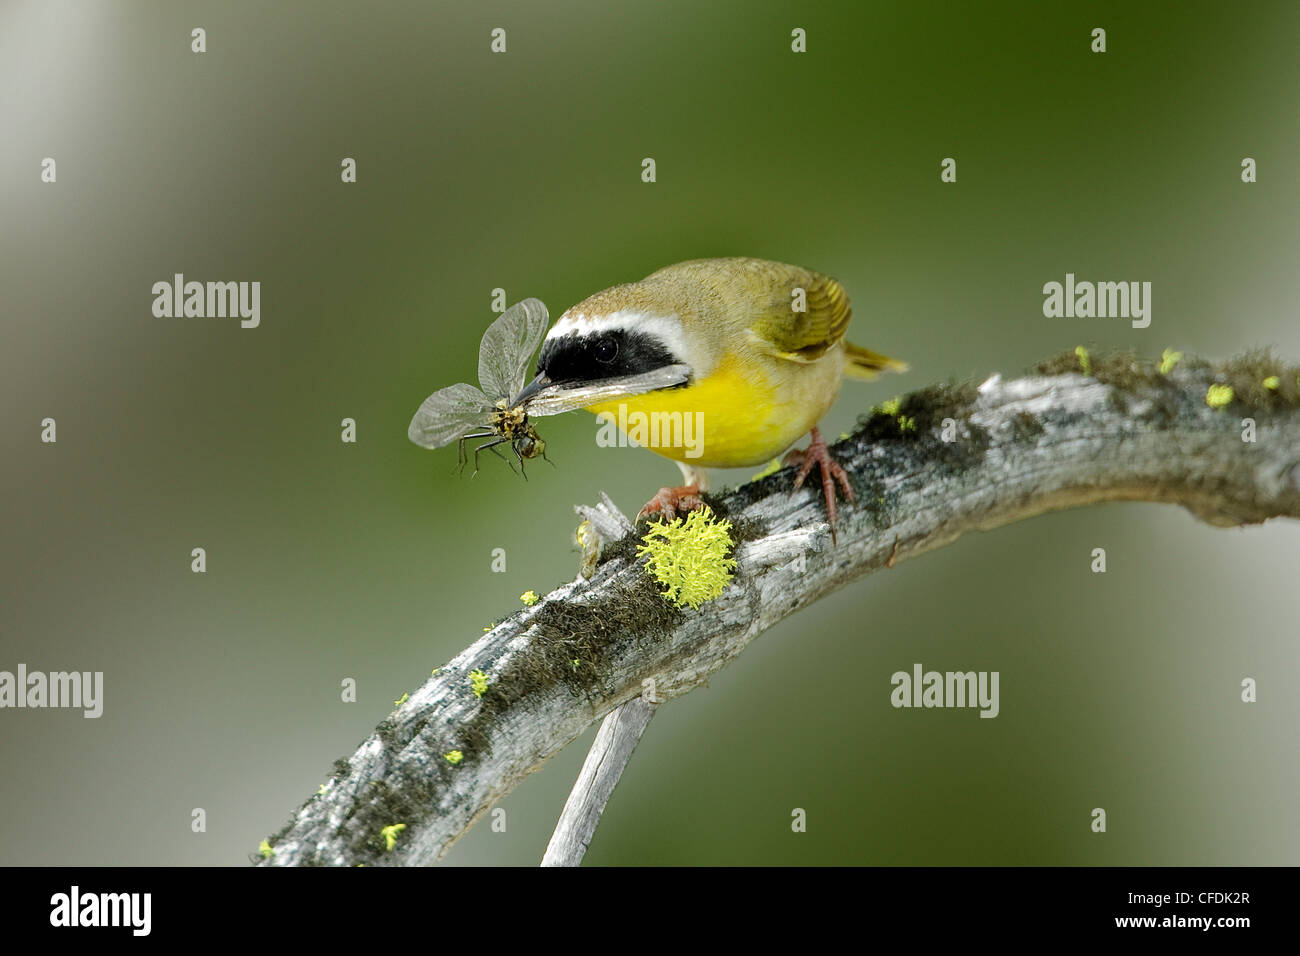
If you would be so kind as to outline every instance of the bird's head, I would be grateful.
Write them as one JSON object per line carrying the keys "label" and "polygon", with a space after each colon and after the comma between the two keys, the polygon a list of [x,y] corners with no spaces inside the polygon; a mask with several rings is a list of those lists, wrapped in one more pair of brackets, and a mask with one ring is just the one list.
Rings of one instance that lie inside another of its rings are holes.
{"label": "bird's head", "polygon": [[[597,402],[605,396],[601,392],[603,383],[608,383],[621,395],[636,394],[635,383],[644,381],[643,392],[689,381],[693,358],[679,316],[672,309],[658,306],[635,294],[635,286],[622,286],[603,291],[578,304],[561,315],[544,340],[537,362],[537,375],[520,396],[521,403],[544,389],[551,393],[580,389],[594,394]],[[676,369],[676,378],[667,380],[668,369]]]}

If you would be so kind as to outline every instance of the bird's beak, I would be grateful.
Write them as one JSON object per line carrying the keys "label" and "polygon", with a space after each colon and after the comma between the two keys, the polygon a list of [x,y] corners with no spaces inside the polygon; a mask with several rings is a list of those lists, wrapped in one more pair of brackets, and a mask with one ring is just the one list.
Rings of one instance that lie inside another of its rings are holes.
{"label": "bird's beak", "polygon": [[528,383],[514,399],[515,406],[521,405],[541,392],[552,384],[550,378],[544,373],[539,373],[532,381]]}

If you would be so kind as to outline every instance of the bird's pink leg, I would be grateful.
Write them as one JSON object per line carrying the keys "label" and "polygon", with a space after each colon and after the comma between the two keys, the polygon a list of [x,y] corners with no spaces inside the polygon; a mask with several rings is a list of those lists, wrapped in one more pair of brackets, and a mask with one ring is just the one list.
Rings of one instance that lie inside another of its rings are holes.
{"label": "bird's pink leg", "polygon": [[700,509],[703,505],[698,483],[679,487],[663,487],[641,510],[637,516],[637,520],[653,514],[661,514],[667,522],[674,520],[678,513]]}
{"label": "bird's pink leg", "polygon": [[814,427],[810,433],[810,446],[803,450],[794,449],[787,453],[783,460],[784,465],[800,465],[793,484],[792,492],[798,492],[815,463],[820,466],[821,482],[825,498],[832,541],[836,543],[836,523],[837,515],[835,487],[837,481],[849,503],[855,503],[855,497],[846,472],[830,455],[827,445],[818,428]]}

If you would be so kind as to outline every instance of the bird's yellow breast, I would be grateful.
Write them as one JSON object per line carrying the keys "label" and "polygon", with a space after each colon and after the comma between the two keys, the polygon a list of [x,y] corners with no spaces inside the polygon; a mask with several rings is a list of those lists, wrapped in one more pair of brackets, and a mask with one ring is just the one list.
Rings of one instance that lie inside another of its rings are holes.
{"label": "bird's yellow breast", "polygon": [[836,399],[843,374],[843,354],[838,349],[817,363],[805,364],[782,362],[758,356],[743,358],[733,353],[723,358],[712,372],[685,387],[652,392],[590,407],[590,412],[609,414],[630,439],[668,458],[701,468],[747,467],[766,463],[790,447],[814,426]]}

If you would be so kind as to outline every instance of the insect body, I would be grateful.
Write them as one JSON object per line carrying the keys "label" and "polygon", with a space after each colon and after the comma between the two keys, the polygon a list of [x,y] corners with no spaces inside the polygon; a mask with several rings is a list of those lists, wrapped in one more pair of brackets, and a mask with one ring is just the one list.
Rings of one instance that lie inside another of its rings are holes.
{"label": "insect body", "polygon": [[480,451],[490,450],[499,455],[498,445],[509,443],[522,469],[526,460],[545,455],[545,446],[529,417],[554,415],[617,397],[685,384],[691,371],[683,365],[672,365],[647,374],[615,377],[590,384],[553,384],[545,373],[538,375],[525,385],[528,367],[545,334],[549,317],[544,303],[532,297],[513,305],[488,327],[481,340],[478,367],[481,389],[462,382],[442,389],[427,397],[415,414],[408,429],[409,440],[422,447],[435,448],[458,442],[458,467],[462,469],[467,459],[465,443],[477,439],[488,439],[474,449],[476,475]]}
{"label": "insect body", "polygon": [[510,407],[499,401],[496,406],[489,414],[489,420],[482,429],[462,436],[459,440],[458,469],[462,469],[467,461],[465,442],[475,439],[486,438],[491,439],[474,449],[475,468],[472,476],[479,471],[478,453],[487,449],[497,453],[495,446],[509,442],[520,464],[521,472],[526,479],[525,460],[540,456],[549,461],[545,454],[546,445],[529,420],[527,412],[522,406]]}
{"label": "insect body", "polygon": [[493,413],[493,429],[502,436],[502,441],[509,440],[520,461],[540,456],[545,457],[545,445],[530,422],[527,413],[523,407],[501,407]]}

